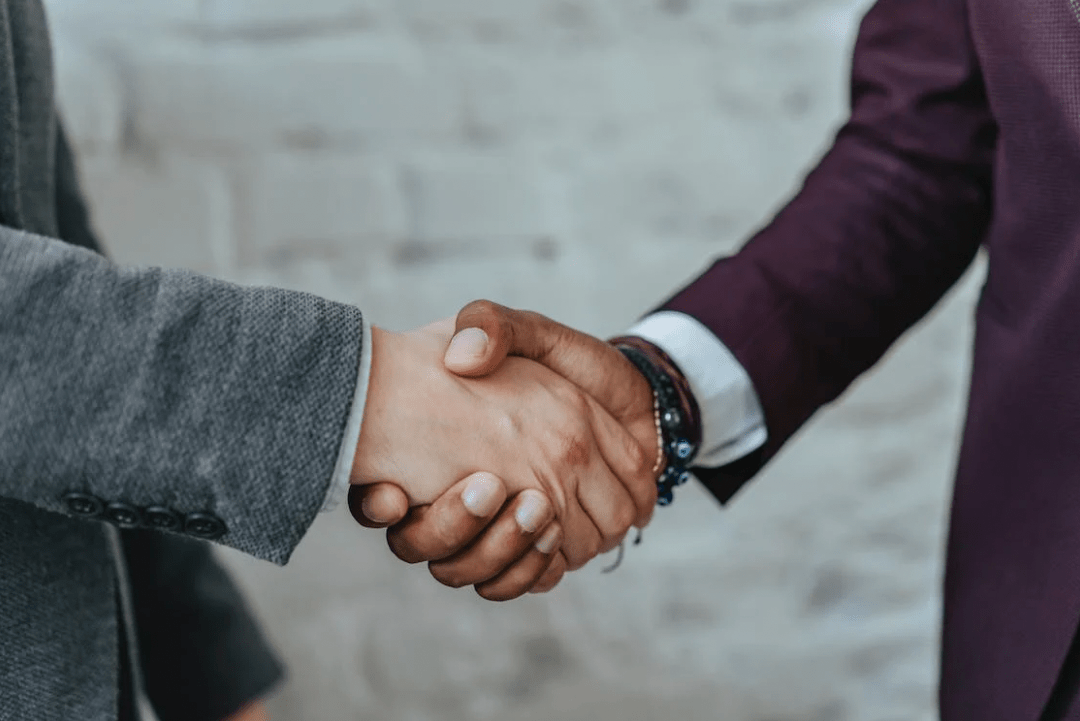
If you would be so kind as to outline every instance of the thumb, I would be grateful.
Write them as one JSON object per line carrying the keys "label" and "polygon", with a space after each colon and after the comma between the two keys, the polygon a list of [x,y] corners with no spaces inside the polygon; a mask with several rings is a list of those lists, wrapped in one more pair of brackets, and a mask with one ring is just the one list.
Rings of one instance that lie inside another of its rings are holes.
{"label": "thumb", "polygon": [[376,483],[362,486],[350,486],[348,494],[348,503],[351,514],[360,525],[370,528],[380,528],[396,524],[404,518],[409,509],[408,499],[403,491],[396,485],[389,483]]}
{"label": "thumb", "polygon": [[540,361],[553,341],[547,328],[535,320],[541,316],[510,309],[486,300],[479,300],[468,304],[458,313],[455,326],[455,333],[444,356],[444,366],[455,374],[465,376],[481,376],[489,374],[499,367],[507,355],[518,355]]}

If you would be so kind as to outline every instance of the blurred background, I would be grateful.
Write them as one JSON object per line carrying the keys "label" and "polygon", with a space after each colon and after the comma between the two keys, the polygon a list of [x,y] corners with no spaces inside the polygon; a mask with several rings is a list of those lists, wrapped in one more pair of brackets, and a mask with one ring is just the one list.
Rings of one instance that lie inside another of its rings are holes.
{"label": "blurred background", "polygon": [[[598,335],[618,333],[717,257],[734,251],[796,188],[844,115],[850,51],[866,0],[50,0],[61,105],[77,148],[98,228],[112,254],[122,262],[191,268],[242,283],[275,284],[359,305],[377,325],[403,330],[452,313],[474,297],[537,310]],[[938,310],[833,408],[819,415],[754,483],[723,510],[699,487],[684,489],[674,506],[661,510],[617,573],[601,575],[601,558],[546,595],[498,605],[435,584],[423,566],[406,567],[391,556],[380,533],[356,527],[344,509],[320,518],[286,569],[225,552],[292,673],[271,704],[276,718],[408,721],[721,719],[728,721],[927,721],[935,718],[939,597],[947,504],[964,398],[973,301],[982,273],[980,264]]]}

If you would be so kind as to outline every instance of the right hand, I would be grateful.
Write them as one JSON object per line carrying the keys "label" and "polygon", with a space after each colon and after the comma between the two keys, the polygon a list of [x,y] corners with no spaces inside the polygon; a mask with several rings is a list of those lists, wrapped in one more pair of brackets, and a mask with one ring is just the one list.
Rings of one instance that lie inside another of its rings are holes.
{"label": "right hand", "polygon": [[[598,400],[618,420],[637,438],[640,444],[655,448],[655,429],[652,415],[650,387],[638,371],[612,345],[534,313],[513,310],[485,301],[476,301],[463,308],[457,315],[456,330],[475,329],[460,336],[467,343],[455,343],[445,354],[444,363],[456,373],[468,376],[483,375],[496,369],[510,355],[519,355],[541,362]],[[481,519],[464,511],[458,494],[447,492],[434,506],[406,514],[403,491],[388,483],[352,489],[349,502],[358,521],[371,525],[373,517],[390,527],[387,540],[397,556],[414,561],[429,560],[434,577],[451,586],[476,583],[479,594],[489,598],[488,579],[502,579],[502,599],[552,589],[561,579],[566,567],[556,562],[533,584],[527,571],[534,562],[520,552],[528,543],[505,543],[492,553],[489,538],[506,533],[493,529],[510,527],[511,507],[503,510],[493,521],[489,532],[483,531],[495,509]],[[655,478],[651,473],[643,479],[648,500],[635,523],[641,527],[648,522],[655,504]]]}
{"label": "right hand", "polygon": [[502,480],[491,474],[477,473],[459,482],[430,505],[408,508],[404,493],[395,485],[384,483],[350,488],[348,507],[359,524],[369,527],[390,527],[386,537],[393,553],[408,563],[428,561],[431,575],[442,584],[457,588],[472,584],[480,596],[493,601],[511,600],[531,590],[540,591],[554,587],[566,571],[567,563],[559,548],[563,537],[561,525],[555,520],[545,527],[520,522],[523,510],[530,505],[547,519],[555,516],[546,497],[532,490],[523,491],[506,502],[507,493]]}
{"label": "right hand", "polygon": [[647,452],[606,411],[574,385],[544,367],[524,359],[510,358],[489,376],[473,379],[460,378],[445,370],[442,358],[453,327],[449,320],[406,335],[373,329],[372,369],[362,428],[351,477],[354,483],[391,482],[403,488],[411,505],[429,504],[460,479],[482,469],[503,478],[511,492],[532,488],[544,492],[553,502],[565,536],[562,549],[570,569],[580,567],[598,553],[616,546],[639,515],[641,503],[652,503],[652,497],[635,498],[627,489],[641,487],[639,478],[652,464]]}

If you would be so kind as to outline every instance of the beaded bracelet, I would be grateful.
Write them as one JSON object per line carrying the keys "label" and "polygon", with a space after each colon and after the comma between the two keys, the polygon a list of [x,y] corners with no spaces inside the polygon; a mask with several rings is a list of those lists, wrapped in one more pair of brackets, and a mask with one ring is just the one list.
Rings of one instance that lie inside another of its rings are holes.
{"label": "beaded bracelet", "polygon": [[673,500],[673,489],[686,483],[690,478],[689,466],[697,452],[699,439],[694,438],[690,422],[680,410],[681,400],[673,379],[659,368],[639,349],[616,341],[613,345],[643,374],[654,393],[654,414],[660,446],[669,461],[657,479],[658,505],[667,507]]}

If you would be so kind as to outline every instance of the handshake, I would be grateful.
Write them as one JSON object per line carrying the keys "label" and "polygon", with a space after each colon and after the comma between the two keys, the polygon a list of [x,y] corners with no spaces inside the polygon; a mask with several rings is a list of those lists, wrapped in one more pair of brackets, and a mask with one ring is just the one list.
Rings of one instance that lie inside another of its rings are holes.
{"label": "handshake", "polygon": [[652,388],[642,373],[614,346],[534,313],[510,310],[483,300],[468,305],[456,316],[402,335],[373,328],[370,378],[361,430],[350,476],[349,508],[362,526],[389,527],[388,540],[393,552],[407,562],[429,561],[434,578],[455,587],[473,584],[484,599],[503,600],[552,588],[567,570],[578,569],[598,554],[617,547],[631,526],[643,527],[650,519],[657,497],[656,479],[665,463],[658,445]]}

